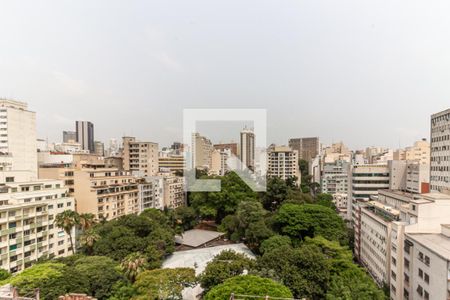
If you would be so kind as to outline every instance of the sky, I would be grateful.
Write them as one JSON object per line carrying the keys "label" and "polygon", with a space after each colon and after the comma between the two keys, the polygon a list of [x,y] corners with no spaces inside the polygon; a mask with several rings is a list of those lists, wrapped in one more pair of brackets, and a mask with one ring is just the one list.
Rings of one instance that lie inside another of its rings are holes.
{"label": "sky", "polygon": [[[450,108],[450,1],[380,0],[375,1],[357,0],[225,0],[194,0],[126,1],[104,0],[12,1],[0,0],[0,96],[28,102],[30,110],[36,111],[39,137],[58,142],[62,140],[62,131],[74,129],[75,120],[88,120],[94,122],[96,139],[104,141],[125,135],[135,135],[138,139],[159,142],[163,147],[182,139],[182,117],[184,108],[267,108],[268,143],[286,144],[290,137],[319,136],[323,143],[342,141],[355,150],[373,145],[393,147],[408,146],[416,140],[429,136],[430,114]],[[237,140],[238,134],[220,126],[210,134],[213,141]]]}

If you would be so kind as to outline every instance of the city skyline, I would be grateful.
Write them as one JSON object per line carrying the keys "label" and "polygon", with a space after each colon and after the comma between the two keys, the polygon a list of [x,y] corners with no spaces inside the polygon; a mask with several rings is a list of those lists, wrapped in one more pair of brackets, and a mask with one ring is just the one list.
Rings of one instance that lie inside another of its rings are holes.
{"label": "city skyline", "polygon": [[37,112],[38,137],[58,141],[62,130],[72,130],[75,120],[88,120],[96,124],[96,137],[104,142],[110,138],[131,135],[169,145],[172,140],[181,140],[183,108],[266,108],[268,112],[268,141],[284,145],[290,137],[319,136],[324,143],[343,141],[353,149],[371,145],[395,147],[409,145],[424,137],[429,139],[429,115],[447,108],[450,90],[447,86],[450,63],[445,57],[450,47],[447,39],[450,22],[446,16],[450,3],[438,0],[433,7],[423,3],[411,4],[405,1],[391,3],[387,1],[363,5],[356,1],[347,1],[343,4],[330,1],[298,2],[291,1],[280,3],[266,1],[213,3],[205,1],[177,2],[176,6],[163,2],[134,1],[126,9],[114,2],[99,1],[86,10],[82,3],[27,2],[27,9],[17,2],[3,3],[0,14],[2,58],[0,62],[0,96],[27,102],[32,110]]}

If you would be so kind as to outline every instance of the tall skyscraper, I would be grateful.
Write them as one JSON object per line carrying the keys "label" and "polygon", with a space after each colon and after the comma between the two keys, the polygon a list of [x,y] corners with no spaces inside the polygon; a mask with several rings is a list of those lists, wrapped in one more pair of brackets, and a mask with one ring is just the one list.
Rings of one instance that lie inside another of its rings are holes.
{"label": "tall skyscraper", "polygon": [[299,159],[310,161],[316,157],[319,153],[320,147],[319,138],[317,137],[308,137],[306,138],[294,138],[289,140],[289,147],[293,149],[293,150],[297,150],[299,155]]}
{"label": "tall skyscraper", "polygon": [[89,150],[92,154],[95,150],[94,141],[94,124],[88,121],[76,121],[76,142],[80,144],[81,144],[83,150]]}
{"label": "tall skyscraper", "polygon": [[77,138],[76,139],[77,135],[76,132],[72,131],[63,131],[63,143],[72,143],[76,142]]}
{"label": "tall skyscraper", "polygon": [[255,164],[255,135],[253,131],[246,128],[245,128],[241,131],[240,136],[240,158],[243,164],[243,168],[245,165],[249,170],[254,170]]}
{"label": "tall skyscraper", "polygon": [[439,191],[450,190],[450,109],[431,115],[431,146],[430,144],[431,151],[430,185],[431,191]]}
{"label": "tall skyscraper", "polygon": [[29,111],[27,103],[5,99],[0,99],[0,171],[24,171],[31,172],[32,177],[37,178],[37,148],[36,125],[36,117],[35,112]]}

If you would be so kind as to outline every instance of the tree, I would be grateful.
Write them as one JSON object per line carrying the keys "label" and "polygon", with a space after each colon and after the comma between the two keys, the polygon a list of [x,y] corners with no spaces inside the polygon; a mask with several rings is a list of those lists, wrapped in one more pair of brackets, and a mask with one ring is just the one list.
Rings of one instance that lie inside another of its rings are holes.
{"label": "tree", "polygon": [[278,177],[271,177],[267,179],[267,191],[263,194],[262,199],[263,204],[265,209],[270,211],[274,211],[279,208],[280,205],[287,199],[289,191],[289,187],[285,181]]}
{"label": "tree", "polygon": [[[283,298],[293,298],[291,291],[285,286],[270,279],[260,277],[251,275],[247,275],[243,276],[238,276],[228,279],[224,283],[217,286],[207,293],[204,299],[207,300],[226,300],[230,299],[231,294],[240,295],[259,296],[261,300],[264,296]],[[240,299],[256,299],[253,297],[237,296]]]}
{"label": "tree", "polygon": [[72,210],[67,210],[63,212],[56,215],[54,222],[55,226],[64,230],[69,237],[71,245],[72,253],[74,254],[75,249],[73,243],[72,232],[73,228],[79,224],[79,219],[80,221],[79,215],[78,213]]}
{"label": "tree", "polygon": [[137,276],[148,268],[148,264],[147,257],[141,253],[137,252],[130,254],[122,260],[121,265],[121,267],[124,273],[131,282],[134,282]]}
{"label": "tree", "polygon": [[287,235],[295,241],[301,241],[305,239],[305,237],[312,237],[320,235],[330,240],[335,240],[341,242],[342,245],[347,244],[347,230],[344,221],[338,216],[334,210],[320,205],[308,204],[301,205],[288,203],[282,206],[275,217],[275,227],[280,234]]}
{"label": "tree", "polygon": [[8,283],[17,288],[20,295],[31,297],[35,294],[36,289],[40,289],[40,298],[43,300],[51,300],[56,299],[60,296],[70,292],[86,293],[87,291],[86,287],[88,278],[80,276],[80,274],[61,263],[51,262],[36,264],[13,277],[10,278],[2,283]]}
{"label": "tree", "polygon": [[11,274],[7,271],[3,269],[0,269],[0,281],[6,280],[7,279],[11,277]]}
{"label": "tree", "polygon": [[330,194],[325,193],[321,193],[316,196],[316,204],[331,208],[335,210],[336,208],[336,207],[333,201],[333,196]]}
{"label": "tree", "polygon": [[123,282],[124,278],[120,273],[118,264],[108,257],[96,256],[91,256],[87,257],[81,258],[74,263],[73,271],[79,274],[83,278],[87,278],[87,289],[86,293],[93,296],[98,299],[108,299],[112,293],[112,288],[115,283],[122,280]]}
{"label": "tree", "polygon": [[254,266],[255,262],[251,259],[243,254],[240,254],[234,251],[230,250],[225,250],[213,258],[207,265],[203,273],[199,277],[199,281],[203,289],[206,291],[210,290],[213,287],[224,282],[227,279],[243,274],[246,269],[247,271]]}
{"label": "tree", "polygon": [[219,178],[213,177],[210,178],[221,179],[221,192],[194,192],[190,193],[190,203],[200,217],[204,219],[213,219],[220,224],[223,218],[230,214],[234,214],[238,205],[241,201],[256,200],[258,195],[254,192],[242,181],[238,175],[233,172],[231,172]]}
{"label": "tree", "polygon": [[100,235],[96,233],[93,229],[87,229],[80,237],[80,242],[81,246],[85,248],[86,255],[87,254],[92,256],[94,244],[100,239]]}
{"label": "tree", "polygon": [[313,245],[303,245],[298,248],[293,248],[289,246],[282,246],[265,253],[262,257],[258,259],[258,269],[264,271],[271,270],[280,277],[282,281],[293,293],[296,298],[323,299],[326,293],[330,278],[330,263],[325,256],[321,253],[319,248]]}
{"label": "tree", "polygon": [[83,213],[79,215],[79,224],[81,228],[82,231],[85,231],[90,229],[96,224],[95,215],[91,213]]}
{"label": "tree", "polygon": [[176,269],[160,269],[145,271],[138,275],[134,284],[137,294],[133,299],[137,300],[152,299],[182,299],[182,290],[186,287],[193,286],[195,283],[195,273],[194,269],[188,268],[178,268]]}
{"label": "tree", "polygon": [[263,254],[285,246],[292,247],[292,244],[290,238],[286,236],[276,235],[275,235],[262,242],[261,246],[260,247],[260,253]]}
{"label": "tree", "polygon": [[195,211],[192,207],[183,206],[173,209],[167,211],[168,218],[169,218],[172,229],[179,233],[192,229],[197,223],[197,215]]}
{"label": "tree", "polygon": [[239,203],[235,214],[225,217],[222,222],[220,229],[226,232],[228,237],[234,241],[238,241],[243,238],[245,238],[246,242],[250,248],[258,248],[261,241],[271,236],[272,233],[265,223],[265,217],[268,213],[262,206],[260,202],[253,200],[249,201],[243,201]]}

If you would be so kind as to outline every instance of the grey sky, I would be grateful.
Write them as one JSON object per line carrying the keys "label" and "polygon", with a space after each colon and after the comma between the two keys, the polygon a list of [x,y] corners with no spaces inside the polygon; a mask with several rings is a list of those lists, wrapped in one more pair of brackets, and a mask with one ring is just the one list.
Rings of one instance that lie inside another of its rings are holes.
{"label": "grey sky", "polygon": [[[60,141],[62,130],[73,129],[75,119],[87,119],[95,123],[96,138],[103,140],[128,134],[169,145],[173,140],[181,140],[182,108],[268,108],[268,142],[287,143],[288,137],[319,136],[325,142],[342,140],[353,148],[371,145],[405,146],[422,137],[428,137],[430,114],[450,107],[450,1],[415,1],[411,0],[387,1],[256,0],[198,1],[191,0],[131,1],[40,1],[0,0],[0,96],[11,97],[28,102],[31,109],[38,112],[38,136]],[[226,141],[229,132],[213,139]]]}

